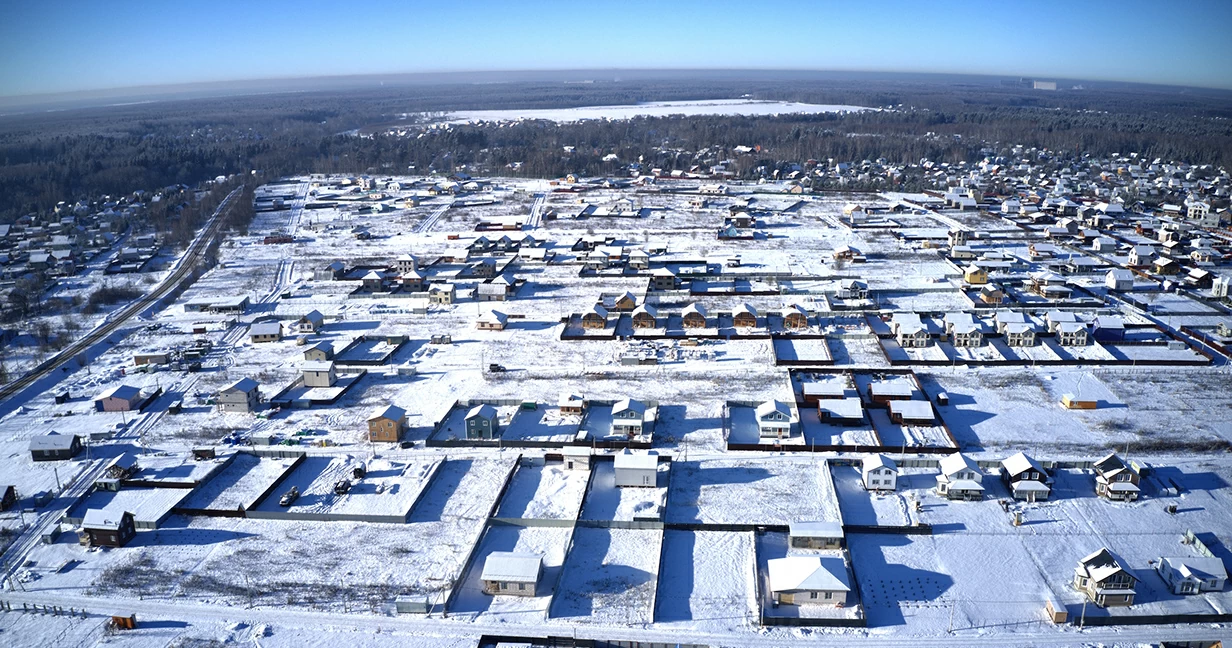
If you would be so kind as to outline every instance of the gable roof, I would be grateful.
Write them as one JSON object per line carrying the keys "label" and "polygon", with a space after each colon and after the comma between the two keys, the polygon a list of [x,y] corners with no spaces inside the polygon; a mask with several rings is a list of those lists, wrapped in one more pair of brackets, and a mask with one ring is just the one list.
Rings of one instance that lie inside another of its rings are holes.
{"label": "gable roof", "polygon": [[481,580],[512,582],[533,583],[537,581],[542,564],[543,556],[539,554],[526,552],[492,552],[485,560],[481,576]]}
{"label": "gable roof", "polygon": [[767,562],[771,592],[820,591],[850,591],[846,568],[841,558],[823,558],[819,556],[791,556],[786,558],[772,559]]}
{"label": "gable roof", "polygon": [[1041,473],[1045,473],[1044,469],[1032,458],[1023,452],[1019,452],[1003,460],[1002,465],[1010,476],[1016,476],[1024,472],[1033,470]]}
{"label": "gable roof", "polygon": [[960,453],[954,453],[941,459],[940,464],[940,469],[942,473],[948,477],[966,469],[972,470],[978,474],[982,473],[977,463],[967,456]]}

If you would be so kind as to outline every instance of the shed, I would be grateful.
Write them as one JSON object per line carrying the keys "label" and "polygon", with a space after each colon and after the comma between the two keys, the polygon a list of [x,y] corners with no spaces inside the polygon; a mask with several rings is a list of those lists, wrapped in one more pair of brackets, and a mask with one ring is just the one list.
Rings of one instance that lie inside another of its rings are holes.
{"label": "shed", "polygon": [[481,576],[484,592],[491,595],[510,595],[531,597],[536,596],[537,584],[543,570],[543,554],[520,552],[492,552],[485,560]]}
{"label": "shed", "polygon": [[809,521],[807,522],[792,522],[789,526],[789,543],[792,548],[819,549],[840,549],[843,545],[845,537],[841,521]]}
{"label": "shed", "polygon": [[615,476],[615,486],[620,487],[657,487],[658,455],[652,452],[642,453],[635,453],[627,448],[615,456],[613,464]]}
{"label": "shed", "polygon": [[32,461],[50,461],[71,459],[82,450],[81,437],[76,435],[62,435],[53,431],[45,435],[32,436],[28,446],[31,453]]}

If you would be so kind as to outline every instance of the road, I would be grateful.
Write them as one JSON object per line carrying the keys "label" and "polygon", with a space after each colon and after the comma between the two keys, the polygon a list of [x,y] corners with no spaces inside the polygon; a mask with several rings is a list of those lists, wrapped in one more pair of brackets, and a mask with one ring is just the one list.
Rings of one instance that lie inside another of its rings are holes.
{"label": "road", "polygon": [[118,330],[127,322],[153,306],[175,288],[194,268],[220,232],[222,221],[219,217],[242,191],[242,187],[237,187],[223,201],[210,219],[194,239],[168,276],[150,292],[113,313],[100,325],[24,375],[0,388],[0,401],[5,401],[51,374],[91,347]]}
{"label": "road", "polygon": [[451,197],[447,202],[440,206],[436,209],[412,230],[416,233],[425,233],[431,230],[437,222],[452,205],[454,201]]}

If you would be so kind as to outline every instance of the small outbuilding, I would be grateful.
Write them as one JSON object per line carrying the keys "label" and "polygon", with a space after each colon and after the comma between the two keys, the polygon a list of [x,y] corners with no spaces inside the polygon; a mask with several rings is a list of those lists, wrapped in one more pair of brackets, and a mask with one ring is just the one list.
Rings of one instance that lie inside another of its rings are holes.
{"label": "small outbuilding", "polygon": [[481,576],[481,580],[484,592],[490,595],[507,595],[533,597],[537,595],[537,584],[543,572],[543,555],[525,552],[492,552],[485,560]]}
{"label": "small outbuilding", "polygon": [[142,400],[141,391],[136,387],[128,385],[117,385],[106,390],[94,398],[95,411],[102,412],[132,411],[138,408]]}
{"label": "small outbuilding", "polygon": [[75,435],[63,435],[53,431],[47,434],[32,437],[28,446],[31,453],[32,461],[50,461],[71,459],[82,450],[82,437]]}
{"label": "small outbuilding", "polygon": [[791,548],[806,549],[841,549],[845,539],[842,523],[837,521],[810,521],[808,522],[792,522],[789,526],[789,544]]}
{"label": "small outbuilding", "polygon": [[658,455],[652,452],[642,453],[635,453],[627,448],[614,457],[615,486],[620,487],[657,487],[658,461]]}

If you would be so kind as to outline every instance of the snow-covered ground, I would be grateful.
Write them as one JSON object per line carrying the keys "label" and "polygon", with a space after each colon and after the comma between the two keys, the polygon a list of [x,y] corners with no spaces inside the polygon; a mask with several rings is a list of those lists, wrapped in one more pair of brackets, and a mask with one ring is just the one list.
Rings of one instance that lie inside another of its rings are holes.
{"label": "snow-covered ground", "polygon": [[768,101],[745,99],[648,102],[630,105],[594,106],[559,109],[476,110],[449,112],[445,117],[448,123],[465,123],[475,121],[509,121],[538,119],[560,122],[572,122],[597,119],[618,120],[644,116],[648,117],[714,115],[734,115],[751,116],[785,114],[814,114],[840,112],[858,112],[872,109],[858,106],[809,104],[794,102]]}

